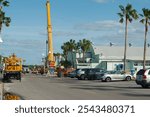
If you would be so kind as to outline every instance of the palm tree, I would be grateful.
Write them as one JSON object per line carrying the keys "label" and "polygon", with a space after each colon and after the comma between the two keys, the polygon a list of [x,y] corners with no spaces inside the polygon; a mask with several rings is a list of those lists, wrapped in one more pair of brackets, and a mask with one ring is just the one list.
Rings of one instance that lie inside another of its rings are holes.
{"label": "palm tree", "polygon": [[146,59],[146,53],[147,39],[148,27],[150,24],[150,10],[145,8],[142,9],[143,12],[144,13],[139,15],[143,18],[139,21],[145,25],[145,33],[144,46],[143,60],[143,69],[145,69]]}
{"label": "palm tree", "polygon": [[127,42],[128,28],[128,23],[131,23],[133,20],[134,18],[135,20],[138,19],[138,15],[136,10],[132,8],[132,5],[131,4],[127,4],[127,6],[125,7],[121,5],[119,7],[121,11],[122,12],[118,13],[119,17],[120,17],[120,21],[118,22],[123,23],[125,19],[125,39],[124,54],[124,72],[126,69],[126,60],[127,46]]}
{"label": "palm tree", "polygon": [[67,41],[65,44],[64,42],[62,46],[61,47],[61,48],[63,51],[64,56],[66,61],[67,61],[67,57],[69,49]]}
{"label": "palm tree", "polygon": [[86,39],[82,39],[84,40],[79,40],[78,46],[79,45],[83,53],[83,62],[85,62],[85,52],[86,52],[90,49],[92,42]]}
{"label": "palm tree", "polygon": [[72,62],[71,62],[74,68],[73,55],[73,50],[77,49],[76,48],[76,44],[75,40],[71,39],[69,40],[71,41],[67,42],[69,51],[71,52],[72,60]]}
{"label": "palm tree", "polygon": [[6,0],[0,0],[0,33],[2,29],[2,25],[5,24],[5,26],[9,27],[7,26],[9,26],[11,21],[10,17],[6,17],[5,14],[4,10],[3,12],[3,7],[8,7],[9,6],[9,2]]}

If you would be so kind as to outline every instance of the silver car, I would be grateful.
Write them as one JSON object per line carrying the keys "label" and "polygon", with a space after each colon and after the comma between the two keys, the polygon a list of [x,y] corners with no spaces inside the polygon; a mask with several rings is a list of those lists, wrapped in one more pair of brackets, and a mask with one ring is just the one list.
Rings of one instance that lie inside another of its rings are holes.
{"label": "silver car", "polygon": [[73,78],[75,78],[77,74],[77,70],[75,70],[73,71],[68,73],[68,77]]}
{"label": "silver car", "polygon": [[101,79],[103,81],[109,82],[115,80],[124,80],[129,81],[133,78],[132,77],[130,74],[124,73],[120,71],[108,71],[104,73]]}
{"label": "silver car", "polygon": [[137,84],[142,86],[144,88],[148,88],[150,85],[150,69],[142,69],[138,71],[136,75],[136,80],[135,80]]}
{"label": "silver car", "polygon": [[85,68],[77,70],[77,75],[75,76],[79,79],[77,80],[85,80],[85,71],[89,69],[90,68]]}

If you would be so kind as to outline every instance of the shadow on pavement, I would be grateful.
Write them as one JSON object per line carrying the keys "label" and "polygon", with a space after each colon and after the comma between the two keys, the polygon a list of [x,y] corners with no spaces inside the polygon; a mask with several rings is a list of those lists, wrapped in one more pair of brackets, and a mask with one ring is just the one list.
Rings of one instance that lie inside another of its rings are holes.
{"label": "shadow on pavement", "polygon": [[140,94],[128,93],[123,93],[121,94],[126,96],[130,96],[134,97],[132,96],[137,97],[144,97],[142,96],[146,97],[150,97],[150,94]]}

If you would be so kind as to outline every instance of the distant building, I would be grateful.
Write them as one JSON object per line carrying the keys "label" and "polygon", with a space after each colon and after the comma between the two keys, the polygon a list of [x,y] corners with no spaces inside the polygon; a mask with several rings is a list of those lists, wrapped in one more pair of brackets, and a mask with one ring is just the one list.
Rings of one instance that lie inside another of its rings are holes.
{"label": "distant building", "polygon": [[30,71],[29,66],[25,65],[23,65],[23,72],[25,73],[29,73]]}
{"label": "distant building", "polygon": [[[76,68],[93,68],[97,67],[98,68],[102,68],[108,70],[123,70],[124,49],[124,47],[116,46],[92,46],[90,50],[85,54],[85,62],[83,62],[83,54],[80,52],[73,52],[73,59],[71,53],[68,54],[68,60],[71,61],[73,60],[73,63]],[[127,69],[130,70],[138,70],[142,68],[143,66],[143,47],[135,47],[131,46],[127,48]],[[150,68],[150,47],[147,47],[146,63],[146,67],[149,68]]]}

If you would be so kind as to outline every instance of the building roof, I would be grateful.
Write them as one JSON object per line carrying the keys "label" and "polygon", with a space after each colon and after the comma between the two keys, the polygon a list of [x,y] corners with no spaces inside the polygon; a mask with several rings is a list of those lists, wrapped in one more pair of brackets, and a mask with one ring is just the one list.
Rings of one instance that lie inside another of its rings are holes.
{"label": "building roof", "polygon": [[[95,54],[99,54],[101,59],[114,59],[112,60],[119,59],[123,59],[124,57],[124,47],[122,46],[93,46],[93,47]],[[142,47],[136,47],[130,46],[132,47],[128,47],[127,50],[127,59],[132,60],[143,60],[143,54],[144,48]],[[150,60],[150,47],[147,47],[146,58],[148,60]]]}

